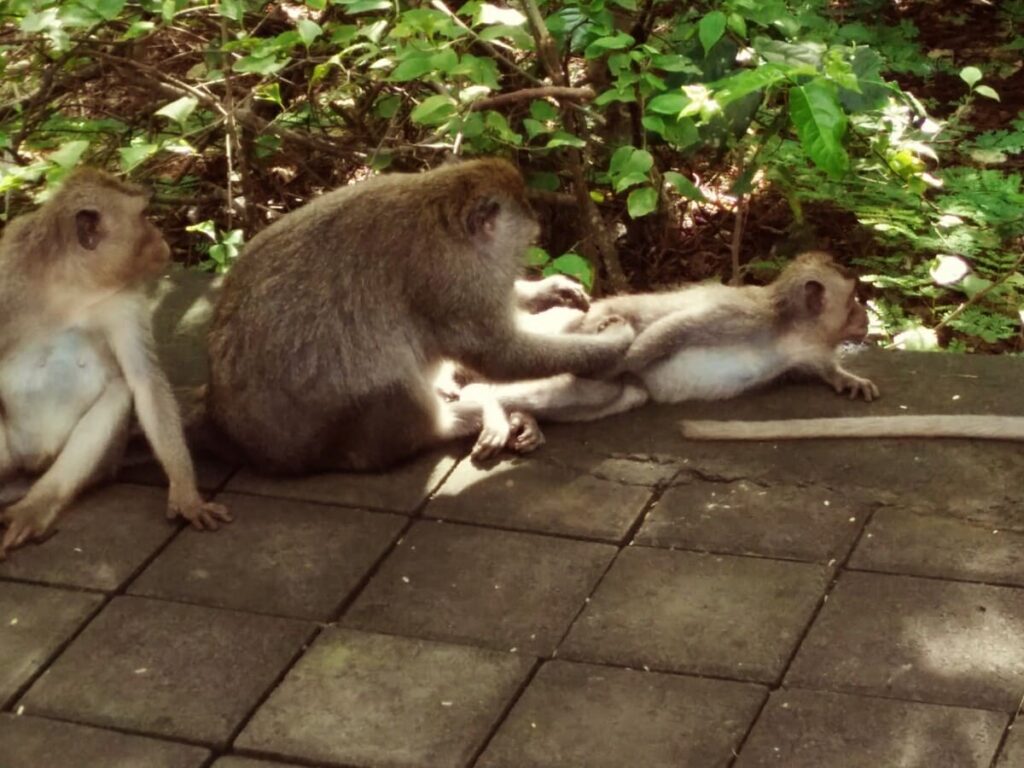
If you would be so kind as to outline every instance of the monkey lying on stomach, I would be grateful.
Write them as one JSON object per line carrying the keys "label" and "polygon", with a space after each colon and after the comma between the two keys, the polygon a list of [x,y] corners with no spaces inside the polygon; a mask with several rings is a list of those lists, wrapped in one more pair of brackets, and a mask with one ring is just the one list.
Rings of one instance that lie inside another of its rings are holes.
{"label": "monkey lying on stomach", "polygon": [[[729,398],[794,370],[814,374],[840,393],[870,401],[879,395],[874,383],[844,370],[838,362],[837,347],[843,342],[864,340],[868,326],[866,310],[856,297],[856,280],[838,267],[827,253],[812,252],[799,255],[769,286],[692,285],[671,292],[617,296],[596,301],[586,314],[560,307],[523,322],[545,325],[550,333],[566,330],[597,333],[608,319],[622,317],[638,334],[620,364],[618,376],[607,380],[562,376],[510,384],[470,383],[460,393],[461,400],[478,403],[490,418],[472,454],[483,459],[497,451],[491,434],[500,430],[497,413],[512,410],[555,421],[589,420],[629,410],[651,400],[661,403]],[[530,450],[543,441],[534,425],[522,419],[522,427],[507,446],[516,451]]]}
{"label": "monkey lying on stomach", "polygon": [[382,469],[442,441],[478,432],[482,420],[480,404],[464,401],[446,402],[435,389],[434,378],[443,359],[450,359],[493,380],[505,381],[563,373],[596,374],[615,366],[635,335],[626,323],[612,321],[601,334],[569,333],[547,337],[517,327],[515,282],[525,249],[538,233],[520,174],[507,162],[491,159],[448,165],[420,174],[387,174],[334,191],[279,219],[249,242],[224,283],[208,336],[211,377],[205,404],[209,421],[260,470],[285,473]]}
{"label": "monkey lying on stomach", "polygon": [[158,229],[144,217],[149,196],[141,189],[98,171],[78,170],[44,206],[8,225],[0,245],[0,496],[10,497],[14,480],[26,475],[39,477],[0,517],[6,526],[0,553],[46,533],[60,512],[89,484],[116,472],[128,437],[133,403],[142,427],[170,480],[168,516],[182,515],[198,528],[211,528],[231,519],[223,505],[204,502],[199,495],[177,408],[168,383],[153,354],[148,304],[140,288],[142,281],[157,274],[168,262],[169,249]]}

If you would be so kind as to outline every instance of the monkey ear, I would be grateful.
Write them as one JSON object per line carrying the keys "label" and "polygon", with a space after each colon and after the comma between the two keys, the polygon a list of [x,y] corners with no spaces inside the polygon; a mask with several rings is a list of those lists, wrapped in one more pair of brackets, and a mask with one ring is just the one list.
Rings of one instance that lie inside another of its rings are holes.
{"label": "monkey ear", "polygon": [[488,197],[475,200],[466,217],[465,227],[469,235],[474,236],[482,233],[488,236],[492,234],[494,225],[501,208],[500,204],[495,198]]}
{"label": "monkey ear", "polygon": [[825,302],[825,286],[820,282],[816,280],[807,280],[804,285],[805,302],[805,306],[812,315],[817,316],[823,311]]}
{"label": "monkey ear", "polygon": [[79,209],[75,215],[75,219],[78,242],[84,248],[88,250],[95,250],[98,245],[101,238],[99,229],[100,219],[100,213],[94,209]]}

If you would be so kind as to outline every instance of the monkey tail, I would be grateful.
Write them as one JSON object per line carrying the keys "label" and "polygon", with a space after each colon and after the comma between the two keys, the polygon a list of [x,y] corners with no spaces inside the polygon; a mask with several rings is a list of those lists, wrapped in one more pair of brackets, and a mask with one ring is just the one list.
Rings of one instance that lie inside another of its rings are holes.
{"label": "monkey tail", "polygon": [[1016,441],[1024,441],[1024,417],[1016,417],[985,415],[900,415],[890,416],[751,421],[714,421],[686,420],[679,423],[684,437],[697,440],[778,440],[826,438],[969,438]]}

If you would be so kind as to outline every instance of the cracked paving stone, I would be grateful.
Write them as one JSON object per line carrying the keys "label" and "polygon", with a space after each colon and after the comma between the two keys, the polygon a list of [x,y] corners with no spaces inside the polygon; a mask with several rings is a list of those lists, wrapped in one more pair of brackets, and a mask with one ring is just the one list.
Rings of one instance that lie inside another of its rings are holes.
{"label": "cracked paving stone", "polygon": [[1024,586],[1024,533],[955,518],[921,513],[906,509],[880,509],[875,514],[849,562],[851,568],[1017,585]]}
{"label": "cracked paving stone", "polygon": [[199,747],[169,742],[85,726],[25,716],[0,715],[0,765],[4,768],[201,768],[209,756],[209,751]]}
{"label": "cracked paving stone", "polygon": [[829,580],[829,570],[821,565],[631,547],[622,551],[559,650],[564,658],[767,682],[777,680],[820,599]]}
{"label": "cracked paving stone", "polygon": [[797,653],[786,678],[786,685],[868,694],[983,709],[1015,712],[1024,693],[1024,589],[859,572],[844,572]]}
{"label": "cracked paving stone", "polygon": [[543,655],[552,652],[614,555],[614,546],[444,523],[417,522],[387,559],[342,619],[344,625],[360,629],[488,646],[500,650],[516,649],[519,653]]}
{"label": "cracked paving stone", "polygon": [[494,525],[500,527],[618,541],[622,540],[641,513],[652,492],[650,487],[612,482],[570,469],[539,461],[510,458],[484,468],[467,461],[460,464],[428,505],[425,514],[430,517]]}
{"label": "cracked paving stone", "polygon": [[636,542],[661,547],[673,547],[734,554],[751,554],[823,562],[846,557],[866,517],[866,511],[826,488],[757,484],[747,481],[720,483],[696,480],[669,488],[648,515],[637,536]]}
{"label": "cracked paving stone", "polygon": [[47,587],[0,581],[0,708],[41,668],[46,661],[88,618],[103,600],[102,595],[60,590]]}
{"label": "cracked paving stone", "polygon": [[239,749],[314,762],[387,768],[463,768],[475,754],[528,674],[534,659],[515,654],[330,627],[324,631],[251,720],[235,742]]}
{"label": "cracked paving stone", "polygon": [[132,597],[119,597],[110,603],[29,690],[21,700],[28,713],[223,746],[314,631],[312,623]]}
{"label": "cracked paving stone", "polygon": [[[205,495],[220,488],[228,478],[238,467],[213,457],[195,456],[196,484]],[[118,482],[133,483],[150,486],[167,487],[167,478],[162,468],[153,458],[139,463],[134,463],[125,467],[119,471],[116,478]]]}
{"label": "cracked paving stone", "polygon": [[296,478],[265,477],[244,469],[231,479],[226,490],[280,498],[313,501],[352,507],[406,513],[414,512],[450,472],[458,459],[452,450],[431,453],[386,473],[329,473]]}
{"label": "cracked paving stone", "polygon": [[40,544],[17,549],[6,561],[0,563],[0,577],[6,577],[109,591],[119,588],[176,532],[177,527],[166,520],[167,494],[165,490],[129,485],[112,485],[89,493],[77,500],[60,518],[56,534]]}
{"label": "cracked paving stone", "polygon": [[408,518],[399,515],[376,513],[263,497],[230,494],[219,498],[236,514],[236,522],[213,534],[185,529],[130,587],[131,594],[170,598],[214,606],[308,619],[329,620],[399,533]]}
{"label": "cracked paving stone", "polygon": [[951,768],[989,768],[1008,717],[996,712],[796,689],[774,691],[735,763],[736,768],[823,768],[921,768],[947,766]]}
{"label": "cracked paving stone", "polygon": [[545,664],[519,699],[478,763],[478,768],[622,768],[627,765],[648,768],[675,768],[679,766],[726,767],[765,698],[765,689],[753,684],[703,679],[556,661]]}
{"label": "cracked paving stone", "polygon": [[1024,768],[1024,715],[1018,714],[1016,722],[1010,731],[1004,746],[999,760],[994,768]]}

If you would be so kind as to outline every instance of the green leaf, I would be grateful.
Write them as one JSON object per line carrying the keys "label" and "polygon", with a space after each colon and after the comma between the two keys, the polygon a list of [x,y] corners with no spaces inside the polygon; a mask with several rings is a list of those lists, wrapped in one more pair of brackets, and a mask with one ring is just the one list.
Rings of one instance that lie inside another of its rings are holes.
{"label": "green leaf", "polygon": [[139,165],[159,150],[161,146],[154,144],[138,144],[119,149],[121,164],[122,169],[126,172],[131,170]]}
{"label": "green leaf", "polygon": [[703,193],[688,179],[680,173],[672,171],[664,172],[664,179],[681,195],[689,199],[706,202],[707,200]]}
{"label": "green leaf", "polygon": [[360,0],[346,5],[345,12],[352,15],[364,13],[391,9],[392,3],[388,0]]}
{"label": "green leaf", "polygon": [[427,125],[434,125],[442,123],[450,117],[456,111],[456,104],[450,97],[444,94],[437,94],[427,98],[413,109],[410,115],[411,120],[415,123]]}
{"label": "green leaf", "polygon": [[[220,15],[237,22],[243,20],[245,9],[244,4],[244,0],[220,0],[219,7]],[[174,6],[173,0],[165,0],[165,14],[166,12],[166,1],[171,1]]]}
{"label": "green leaf", "polygon": [[583,148],[587,145],[584,140],[574,135],[563,130],[555,131],[555,133],[545,146],[548,148],[553,148],[567,146],[578,148]]}
{"label": "green leaf", "polygon": [[532,139],[539,135],[552,132],[552,130],[540,122],[531,118],[524,118],[522,122],[523,127],[526,131],[528,137]]}
{"label": "green leaf", "polygon": [[790,116],[796,128],[804,150],[814,163],[834,178],[841,177],[849,168],[849,160],[842,143],[847,128],[847,118],[840,108],[834,92],[825,81],[818,79],[789,90]]}
{"label": "green leaf", "polygon": [[971,88],[982,79],[983,75],[979,68],[973,66],[969,66],[962,69],[959,74],[960,78]]}
{"label": "green leaf", "polygon": [[568,252],[557,257],[542,271],[545,276],[554,274],[563,274],[573,277],[581,282],[588,290],[592,288],[594,275],[592,266],[584,257],[572,252]]}
{"label": "green leaf", "polygon": [[729,29],[742,39],[746,39],[748,35],[746,21],[739,13],[730,13],[727,21]]}
{"label": "green leaf", "polygon": [[641,184],[649,183],[649,179],[646,173],[629,173],[617,177],[614,184],[614,192],[620,193],[629,188]]}
{"label": "green leaf", "polygon": [[614,177],[629,174],[639,174],[646,175],[654,165],[653,157],[650,152],[627,145],[616,150],[609,162],[609,173]]}
{"label": "green leaf", "polygon": [[391,74],[389,79],[396,82],[404,82],[416,79],[427,73],[433,71],[433,66],[431,62],[431,55],[417,52],[401,60]]}
{"label": "green leaf", "polygon": [[998,101],[1000,101],[1000,98],[997,92],[991,87],[987,85],[980,85],[975,88],[974,92],[982,96]]}
{"label": "green leaf", "polygon": [[558,120],[559,114],[558,110],[554,105],[547,101],[541,100],[533,100],[530,105],[530,114],[535,120],[542,121]]}
{"label": "green leaf", "polygon": [[638,7],[635,0],[612,0],[613,3],[618,6],[630,11],[636,11]]}
{"label": "green leaf", "polygon": [[125,5],[125,0],[92,0],[87,5],[106,21],[114,20],[121,12]]}
{"label": "green leaf", "polygon": [[826,47],[823,43],[807,41],[799,43],[789,43],[764,37],[758,37],[753,39],[753,47],[768,62],[792,67],[798,71],[813,72],[821,67]]}
{"label": "green leaf", "polygon": [[635,44],[635,39],[631,36],[623,32],[619,32],[614,35],[602,37],[595,40],[587,46],[584,53],[585,57],[589,59],[598,58],[606,52],[612,50],[619,50],[631,47]]}
{"label": "green leaf", "polygon": [[77,164],[82,155],[89,146],[89,142],[85,140],[80,140],[63,143],[58,150],[49,155],[49,160],[53,163],[65,169],[71,169]]}
{"label": "green leaf", "polygon": [[690,101],[682,92],[675,92],[673,93],[667,93],[656,96],[647,103],[646,111],[655,113],[675,116],[679,114],[682,110]]}
{"label": "green leaf", "polygon": [[551,258],[546,250],[537,246],[531,246],[527,248],[525,256],[526,265],[532,267],[538,267],[549,263]]}
{"label": "green leaf", "polygon": [[307,48],[323,33],[322,27],[314,21],[307,19],[300,19],[296,26],[300,37]]}
{"label": "green leaf", "polygon": [[247,56],[234,63],[233,70],[240,73],[255,73],[263,75],[267,75],[275,73],[285,67],[289,59],[278,60],[277,55],[273,53],[262,57],[252,56]]}
{"label": "green leaf", "polygon": [[435,71],[450,74],[459,64],[458,54],[451,48],[446,48],[431,55],[430,60],[431,67]]}
{"label": "green leaf", "polygon": [[783,68],[772,64],[766,64],[756,69],[750,70],[742,70],[735,74],[713,83],[709,87],[713,90],[716,101],[722,106],[741,98],[750,93],[762,90],[786,78],[786,73]]}
{"label": "green leaf", "polygon": [[727,17],[722,11],[712,11],[703,17],[699,23],[698,28],[698,35],[706,56],[709,53],[712,46],[720,40],[724,33],[727,22]]}
{"label": "green leaf", "polygon": [[195,109],[198,104],[198,99],[188,96],[178,99],[166,105],[154,113],[154,114],[166,117],[176,122],[182,126]]}
{"label": "green leaf", "polygon": [[658,202],[658,196],[657,191],[652,187],[648,186],[633,190],[627,198],[627,207],[630,217],[635,219],[647,215],[656,210]]}

